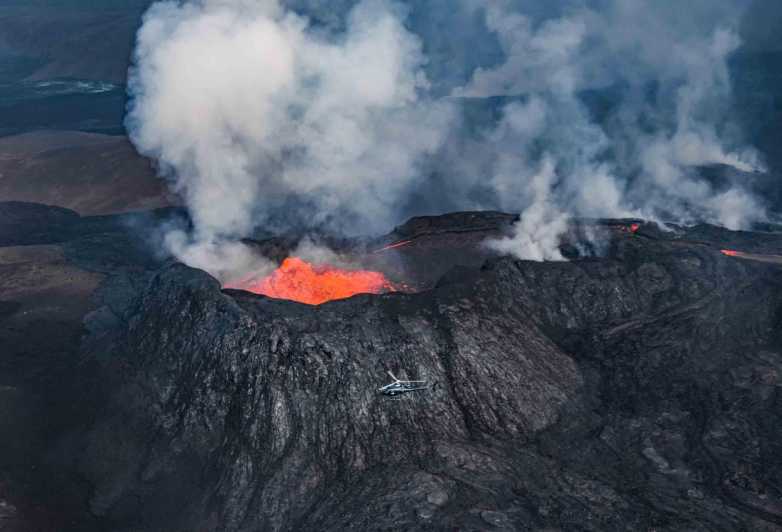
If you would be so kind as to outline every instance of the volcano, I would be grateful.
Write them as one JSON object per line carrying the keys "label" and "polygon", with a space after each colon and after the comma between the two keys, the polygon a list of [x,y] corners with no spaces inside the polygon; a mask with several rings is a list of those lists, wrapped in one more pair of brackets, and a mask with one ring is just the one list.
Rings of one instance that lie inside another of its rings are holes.
{"label": "volcano", "polygon": [[[507,233],[517,217],[500,213],[463,213],[415,218],[373,241],[344,244],[347,251],[365,250],[363,270],[416,286],[416,291],[392,290],[381,279],[350,297],[306,305],[222,285],[207,273],[156,257],[130,229],[178,215],[175,210],[110,217],[83,217],[63,209],[14,203],[1,205],[0,268],[7,282],[0,308],[3,338],[14,359],[4,359],[16,401],[35,407],[26,392],[58,406],[59,426],[33,430],[10,419],[5,427],[28,443],[4,447],[5,457],[25,456],[40,447],[39,475],[22,468],[29,489],[14,492],[0,484],[8,519],[53,523],[56,531],[78,522],[80,530],[493,530],[559,529],[564,530],[776,530],[782,527],[782,458],[775,443],[782,439],[782,338],[779,334],[782,303],[781,232],[734,232],[706,225],[665,230],[632,220],[579,220],[571,241],[588,225],[606,238],[604,255],[543,264],[495,255],[481,243]],[[279,249],[284,260],[268,286],[287,286],[278,276],[301,268],[307,276],[346,273],[297,261],[278,241],[263,241],[258,249]],[[392,398],[378,392],[390,373],[403,380],[425,380],[427,388]],[[56,341],[70,350],[51,359],[24,357],[34,346]],[[726,249],[743,250],[740,258],[720,253]],[[51,493],[72,493],[66,504]]]}

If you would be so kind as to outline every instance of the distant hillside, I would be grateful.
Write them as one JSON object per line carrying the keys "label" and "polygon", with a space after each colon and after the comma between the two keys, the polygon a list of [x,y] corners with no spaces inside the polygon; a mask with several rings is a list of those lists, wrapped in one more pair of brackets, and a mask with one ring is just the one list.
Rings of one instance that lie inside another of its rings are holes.
{"label": "distant hillside", "polygon": [[134,39],[144,9],[150,2],[146,0],[116,0],[108,2],[86,1],[67,0],[51,2],[39,0],[20,2],[14,0],[10,3],[4,2],[0,9],[0,83],[25,79],[72,78],[124,82]]}
{"label": "distant hillside", "polygon": [[0,201],[16,200],[56,205],[72,209],[84,215],[102,214],[160,207],[171,203],[164,181],[157,178],[149,161],[139,156],[125,137],[69,132],[43,131],[0,138]]}
{"label": "distant hillside", "polygon": [[[141,14],[154,0],[0,0],[0,83],[25,78],[36,79],[73,78],[120,82],[124,81],[135,32],[140,24]],[[782,49],[778,36],[782,20],[782,4],[776,0],[752,0],[740,25],[742,42],[749,51],[756,52]],[[308,13],[314,20],[334,23],[357,0],[286,0],[285,3],[297,10]],[[461,48],[452,49],[448,35],[439,35],[428,52],[445,65],[436,72],[440,76],[452,76],[458,67],[448,56]],[[412,7],[410,25],[417,31],[433,36],[443,20],[428,20],[425,13],[416,11],[415,2],[407,1]],[[476,48],[481,42],[471,43],[472,52],[479,55]]]}

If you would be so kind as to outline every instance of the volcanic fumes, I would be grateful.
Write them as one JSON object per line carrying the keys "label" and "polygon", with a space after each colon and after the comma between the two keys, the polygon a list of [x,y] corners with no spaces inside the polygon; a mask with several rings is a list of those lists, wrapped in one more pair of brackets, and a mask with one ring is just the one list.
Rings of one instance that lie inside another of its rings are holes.
{"label": "volcanic fumes", "polygon": [[[570,2],[552,2],[550,9],[527,9],[523,2],[445,4],[365,0],[328,5],[321,2],[186,0],[152,3],[137,36],[129,82],[128,133],[139,152],[156,160],[189,212],[191,227],[163,227],[165,252],[222,280],[244,271],[247,258],[237,243],[260,229],[327,231],[351,238],[357,232],[374,234],[412,214],[480,208],[522,213],[515,228],[492,243],[493,250],[525,260],[564,260],[558,246],[572,218],[635,218],[715,221],[732,228],[747,227],[768,217],[752,186],[752,176],[764,169],[760,152],[746,144],[731,112],[730,56],[742,46],[738,30],[739,8],[695,7],[694,24],[676,17],[676,4],[607,2],[605,8],[569,9]],[[667,28],[665,46],[683,53],[661,52],[658,32],[649,28]],[[716,166],[727,172],[718,187],[705,169]],[[402,240],[378,251],[406,246]],[[653,99],[643,87],[656,87]],[[182,86],[206,89],[182,92]]]}
{"label": "volcanic fumes", "polygon": [[274,298],[291,300],[312,305],[318,305],[329,301],[347,298],[357,294],[378,294],[398,291],[382,272],[345,269],[326,264],[313,264],[301,258],[291,256],[285,259],[277,269],[267,276],[260,279],[248,278],[227,284],[226,287],[240,289]]}

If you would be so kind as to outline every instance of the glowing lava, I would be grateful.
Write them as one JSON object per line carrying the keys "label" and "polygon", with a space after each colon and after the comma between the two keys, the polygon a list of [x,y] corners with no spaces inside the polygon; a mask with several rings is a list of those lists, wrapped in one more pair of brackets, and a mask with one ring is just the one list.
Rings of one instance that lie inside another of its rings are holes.
{"label": "glowing lava", "polygon": [[381,272],[358,270],[347,270],[325,265],[314,265],[296,257],[289,257],[270,275],[260,280],[233,283],[229,287],[242,289],[274,298],[291,300],[312,305],[318,305],[328,301],[347,298],[357,294],[366,293],[376,294],[397,291]]}
{"label": "glowing lava", "polygon": [[737,251],[728,249],[720,249],[721,253],[727,256],[736,257],[741,255],[741,253]]}
{"label": "glowing lava", "polygon": [[411,243],[413,241],[411,240],[402,240],[404,241],[399,241],[385,246],[381,248],[374,251],[373,253],[379,253],[388,250],[397,248],[402,247]]}
{"label": "glowing lava", "polygon": [[627,233],[635,233],[640,229],[641,225],[640,223],[633,223],[629,225],[624,224],[616,226],[613,226],[618,228],[618,230]]}

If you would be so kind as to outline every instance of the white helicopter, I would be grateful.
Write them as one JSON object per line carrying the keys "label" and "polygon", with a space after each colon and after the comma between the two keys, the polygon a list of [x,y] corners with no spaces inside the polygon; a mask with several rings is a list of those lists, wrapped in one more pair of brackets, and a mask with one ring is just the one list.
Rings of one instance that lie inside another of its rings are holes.
{"label": "white helicopter", "polygon": [[378,392],[392,397],[401,394],[426,389],[429,387],[426,380],[399,380],[389,369],[388,373],[394,381],[378,389]]}

